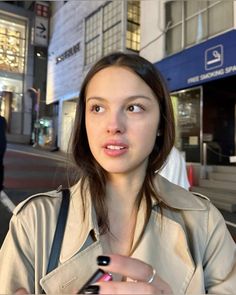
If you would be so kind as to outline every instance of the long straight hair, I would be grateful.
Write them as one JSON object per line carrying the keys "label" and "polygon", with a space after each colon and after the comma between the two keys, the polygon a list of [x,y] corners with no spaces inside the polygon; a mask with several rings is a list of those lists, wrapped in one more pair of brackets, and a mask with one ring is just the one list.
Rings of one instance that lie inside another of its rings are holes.
{"label": "long straight hair", "polygon": [[81,193],[84,205],[86,191],[89,190],[97,217],[99,227],[101,235],[109,230],[109,223],[106,202],[106,181],[107,179],[106,172],[99,164],[93,156],[90,149],[87,136],[85,122],[85,107],[86,92],[88,84],[95,74],[104,69],[113,66],[129,68],[134,73],[138,76],[151,88],[157,99],[160,110],[160,119],[159,128],[160,136],[157,136],[153,149],[149,157],[145,178],[135,202],[139,208],[142,198],[145,198],[147,206],[144,230],[150,217],[152,206],[151,197],[155,198],[160,203],[160,199],[154,184],[155,172],[159,170],[165,162],[174,144],[175,137],[174,120],[171,100],[163,79],[158,70],[147,60],[137,55],[118,52],[108,55],[100,59],[90,70],[87,74],[82,84],[80,94],[77,105],[74,129],[72,140],[72,155],[78,168],[81,181]]}

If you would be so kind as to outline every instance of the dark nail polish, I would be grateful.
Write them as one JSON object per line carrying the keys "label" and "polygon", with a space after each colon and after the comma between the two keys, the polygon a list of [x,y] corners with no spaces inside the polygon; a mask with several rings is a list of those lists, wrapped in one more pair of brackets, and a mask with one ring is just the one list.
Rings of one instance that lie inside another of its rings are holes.
{"label": "dark nail polish", "polygon": [[110,261],[110,257],[108,256],[98,256],[97,259],[97,264],[100,266],[105,266],[109,265]]}
{"label": "dark nail polish", "polygon": [[87,287],[84,289],[83,288],[82,294],[99,294],[99,289],[101,288],[97,285],[91,285]]}

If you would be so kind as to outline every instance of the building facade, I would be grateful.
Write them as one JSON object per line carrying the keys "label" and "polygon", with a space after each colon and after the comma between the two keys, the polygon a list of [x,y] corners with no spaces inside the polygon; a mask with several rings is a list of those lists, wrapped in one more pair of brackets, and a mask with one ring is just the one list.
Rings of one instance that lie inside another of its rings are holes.
{"label": "building facade", "polygon": [[7,137],[9,142],[16,142],[29,144],[40,140],[38,135],[42,138],[41,134],[45,127],[43,123],[47,115],[51,117],[50,108],[46,106],[46,98],[47,52],[48,32],[49,6],[49,2],[23,1],[1,1],[0,4],[0,109],[1,115],[5,117],[7,121]]}
{"label": "building facade", "polygon": [[75,115],[76,103],[80,90],[80,86],[84,76],[95,61],[107,53],[114,51],[130,51],[138,54],[140,43],[140,1],[56,1],[52,3],[52,14],[50,28],[50,40],[48,52],[47,96],[47,103],[54,105],[55,111],[53,120],[54,124],[55,136],[57,143],[61,150],[67,151]]}
{"label": "building facade", "polygon": [[187,162],[203,165],[232,165],[233,157],[236,153],[236,60],[235,56],[236,46],[236,1],[195,1],[189,0],[187,1],[141,1],[141,43],[140,54],[153,62],[163,75],[171,92],[175,112],[177,131],[176,146],[185,153]]}
{"label": "building facade", "polygon": [[60,149],[66,151],[74,119],[77,99],[79,95],[81,81],[93,62],[106,53],[117,50],[135,52],[151,61],[161,72],[165,78],[172,95],[177,128],[176,146],[185,153],[187,162],[202,164],[205,160],[210,164],[229,165],[231,157],[235,155],[236,142],[235,129],[235,93],[234,86],[236,69],[235,54],[235,32],[236,5],[235,1],[164,1],[148,0],[144,1],[82,1],[56,1],[53,5],[53,14],[51,20],[47,83],[47,103],[55,105],[54,124]]}
{"label": "building facade", "polygon": [[7,126],[8,140],[12,141],[29,142],[31,133],[31,113],[32,103],[30,98],[26,94],[27,88],[32,86],[33,80],[33,48],[30,42],[30,27],[32,27],[33,21],[33,13],[30,11],[22,7],[14,6],[1,1],[0,6],[0,109],[1,115],[5,117],[7,121]]}

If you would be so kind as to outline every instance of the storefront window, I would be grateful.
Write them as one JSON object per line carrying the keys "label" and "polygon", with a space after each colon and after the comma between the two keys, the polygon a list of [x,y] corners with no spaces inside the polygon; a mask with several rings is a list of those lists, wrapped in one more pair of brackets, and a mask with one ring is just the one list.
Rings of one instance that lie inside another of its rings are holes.
{"label": "storefront window", "polygon": [[25,53],[25,21],[19,20],[9,21],[5,15],[0,14],[0,71],[4,71],[18,73],[24,73]]}
{"label": "storefront window", "polygon": [[180,150],[185,152],[186,157],[186,161],[191,162],[200,162],[201,133],[201,116],[200,112],[201,96],[201,87],[198,88],[190,89],[177,92],[171,94],[174,109],[176,128],[176,145]]}
{"label": "storefront window", "polygon": [[26,31],[26,21],[18,18],[14,18],[4,14],[0,13],[0,111],[1,115],[5,117],[7,121],[7,130],[9,133],[20,134],[22,126],[22,110],[23,88],[23,83],[25,68],[25,63]]}
{"label": "storefront window", "polygon": [[39,120],[39,144],[42,146],[50,146],[52,145],[53,133],[52,119],[50,118],[44,117]]}

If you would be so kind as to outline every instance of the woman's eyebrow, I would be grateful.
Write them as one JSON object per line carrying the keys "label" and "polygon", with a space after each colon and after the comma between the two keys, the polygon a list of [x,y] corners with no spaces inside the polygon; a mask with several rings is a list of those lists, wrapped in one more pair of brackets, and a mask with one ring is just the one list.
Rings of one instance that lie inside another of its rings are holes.
{"label": "woman's eyebrow", "polygon": [[[139,94],[141,95],[137,94],[139,95],[132,95],[125,98],[126,101],[130,101],[141,98],[149,100],[151,100],[151,97],[145,95]],[[88,98],[87,97],[86,102],[89,102],[91,100],[108,101],[110,100],[108,99],[106,99],[102,97],[97,96],[93,96]]]}

